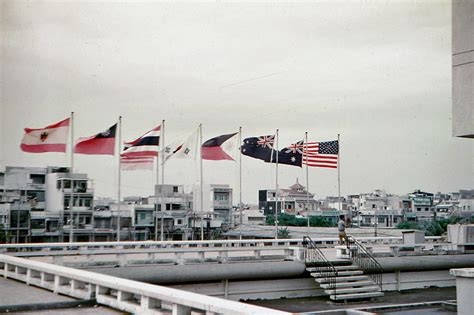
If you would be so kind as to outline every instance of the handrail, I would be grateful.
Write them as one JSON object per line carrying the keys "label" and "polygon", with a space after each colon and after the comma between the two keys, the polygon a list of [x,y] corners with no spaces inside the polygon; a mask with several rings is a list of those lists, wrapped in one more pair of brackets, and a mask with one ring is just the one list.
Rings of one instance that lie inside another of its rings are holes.
{"label": "handrail", "polygon": [[383,274],[384,270],[380,264],[370,252],[366,250],[364,246],[357,241],[354,237],[349,235],[348,238],[349,243],[352,247],[353,252],[351,256],[351,260],[357,264],[364,272],[369,275],[376,284],[382,289]]}
{"label": "handrail", "polygon": [[172,314],[187,314],[196,309],[201,313],[208,312],[219,314],[290,314],[290,313],[218,298],[171,288],[116,277],[83,270],[76,269],[0,254],[0,274],[7,278],[11,278],[58,293],[82,299],[90,299],[95,297],[98,303],[127,312],[138,314],[163,314],[163,311],[172,311]]}
{"label": "handrail", "polygon": [[332,290],[333,294],[336,295],[336,285],[337,271],[333,264],[329,261],[309,236],[303,236],[303,246],[305,246],[304,259],[305,257],[305,263],[310,266],[316,268],[316,272],[320,274],[320,275],[329,285],[328,289]]}

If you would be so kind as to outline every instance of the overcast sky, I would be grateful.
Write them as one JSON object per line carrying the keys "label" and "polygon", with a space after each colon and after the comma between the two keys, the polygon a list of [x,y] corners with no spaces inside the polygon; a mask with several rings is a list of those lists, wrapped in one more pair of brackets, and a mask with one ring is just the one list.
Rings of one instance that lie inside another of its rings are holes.
{"label": "overcast sky", "polygon": [[[474,141],[451,137],[451,16],[450,1],[421,1],[315,1],[303,3],[261,2],[225,2],[191,3],[115,1],[2,1],[1,40],[1,129],[0,166],[30,166],[69,165],[68,156],[59,153],[31,154],[21,152],[19,147],[24,127],[39,128],[67,117],[71,111],[75,112],[75,136],[88,136],[105,130],[123,116],[123,140],[132,140],[165,119],[167,140],[203,124],[204,139],[235,131],[242,125],[244,137],[272,134],[280,128],[280,145],[288,145],[302,138],[307,130],[311,141],[335,140],[341,133],[341,187],[343,195],[383,189],[393,193],[406,193],[418,188],[433,192],[474,188]],[[97,196],[116,196],[116,169],[113,156],[87,156],[75,155],[75,171],[88,173],[94,181]],[[257,189],[273,188],[275,184],[274,166],[243,156],[244,202],[257,202]],[[237,191],[237,163],[204,161],[204,182],[232,185]],[[123,172],[123,195],[151,195],[156,176],[154,172]],[[167,163],[165,181],[174,184],[185,184],[189,189],[198,179],[194,161],[176,160]],[[310,190],[318,196],[337,195],[337,170],[313,168],[310,172]],[[288,187],[298,179],[304,183],[304,170],[289,166],[280,166],[280,187]]]}

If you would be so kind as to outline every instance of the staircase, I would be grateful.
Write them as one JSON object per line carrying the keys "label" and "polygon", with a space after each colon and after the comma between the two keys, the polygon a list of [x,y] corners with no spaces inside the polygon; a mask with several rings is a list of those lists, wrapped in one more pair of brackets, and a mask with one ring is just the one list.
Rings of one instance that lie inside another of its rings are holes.
{"label": "staircase", "polygon": [[323,288],[325,293],[329,295],[330,299],[334,301],[345,301],[359,299],[369,299],[383,296],[381,289],[368,275],[364,275],[364,272],[356,265],[346,265],[342,266],[334,266],[336,273],[334,283],[330,283],[325,275],[328,269],[322,268],[307,267],[306,269],[315,279],[315,281],[319,283],[321,288]]}
{"label": "staircase", "polygon": [[347,262],[350,264],[334,266],[332,262],[328,261],[322,252],[310,238],[306,236],[302,239],[305,247],[305,257],[306,269],[320,286],[329,297],[332,301],[343,301],[363,299],[371,299],[383,296],[382,287],[382,277],[383,269],[371,254],[366,251],[364,247],[353,238],[350,237],[350,245],[353,249],[353,256]]}

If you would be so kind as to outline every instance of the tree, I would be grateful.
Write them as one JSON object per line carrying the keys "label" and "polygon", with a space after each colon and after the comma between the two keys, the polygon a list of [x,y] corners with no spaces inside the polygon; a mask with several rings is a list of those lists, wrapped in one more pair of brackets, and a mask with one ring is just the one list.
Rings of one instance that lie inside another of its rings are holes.
{"label": "tree", "polygon": [[285,239],[290,238],[290,231],[286,227],[284,228],[279,228],[278,231],[278,238],[281,239]]}

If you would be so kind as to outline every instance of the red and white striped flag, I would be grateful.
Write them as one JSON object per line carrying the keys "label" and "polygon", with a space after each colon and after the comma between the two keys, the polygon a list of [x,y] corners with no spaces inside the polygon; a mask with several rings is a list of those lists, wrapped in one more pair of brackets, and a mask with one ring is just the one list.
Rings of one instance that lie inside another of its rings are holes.
{"label": "red and white striped flag", "polygon": [[121,156],[121,160],[120,161],[121,165],[121,169],[125,171],[140,170],[153,170],[153,167],[154,157],[149,157],[145,156],[141,157],[133,157]]}
{"label": "red and white striped flag", "polygon": [[338,167],[339,145],[338,141],[336,139],[335,141],[319,142],[314,142],[302,143],[303,155],[303,159],[302,163],[311,167],[336,168]]}
{"label": "red and white striped flag", "polygon": [[159,145],[160,143],[161,124],[146,133],[140,137],[133,141],[124,143],[124,150],[121,155],[131,157],[143,157],[147,156],[149,157],[158,156],[158,152],[160,149]]}
{"label": "red and white striped flag", "polygon": [[22,151],[32,153],[57,152],[66,152],[66,146],[70,122],[70,117],[59,122],[43,128],[36,129],[26,128],[24,129],[25,133],[21,142],[20,147]]}

